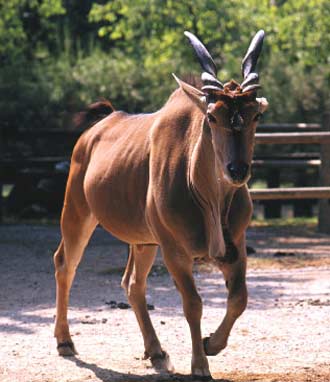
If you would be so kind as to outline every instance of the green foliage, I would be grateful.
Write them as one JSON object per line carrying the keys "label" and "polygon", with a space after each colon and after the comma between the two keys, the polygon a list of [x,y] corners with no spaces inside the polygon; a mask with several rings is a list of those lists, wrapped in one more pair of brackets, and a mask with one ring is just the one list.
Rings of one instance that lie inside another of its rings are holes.
{"label": "green foliage", "polygon": [[190,74],[200,75],[200,68],[191,48],[183,34],[184,30],[189,30],[202,39],[212,54],[219,69],[218,77],[224,82],[232,78],[241,81],[240,64],[251,38],[258,29],[264,28],[267,36],[259,67],[264,93],[271,105],[266,118],[271,121],[319,121],[323,111],[330,108],[330,3],[326,0],[221,0],[178,0],[106,0],[75,2],[68,0],[0,0],[0,61],[2,65],[0,75],[0,109],[4,122],[16,125],[38,123],[41,127],[46,123],[56,126],[65,124],[69,112],[101,97],[109,98],[115,106],[133,112],[155,110],[163,104],[176,85],[171,75],[171,71],[184,77]]}
{"label": "green foliage", "polygon": [[51,19],[55,16],[61,15],[65,13],[61,0],[4,0],[0,0],[0,10],[1,14],[0,21],[0,55],[3,61],[12,63],[19,59],[26,54],[32,54],[31,49],[36,49],[42,42],[43,38],[54,31],[54,26]]}
{"label": "green foliage", "polygon": [[26,37],[23,26],[21,20],[19,16],[19,8],[18,6],[20,2],[19,0],[6,1],[7,0],[1,0],[0,5],[1,16],[0,21],[0,52],[1,56],[5,56],[15,59],[21,52],[22,48],[26,42]]}
{"label": "green foliage", "polygon": [[[70,106],[71,100],[76,98],[76,94],[78,87],[72,77],[69,64],[63,59],[61,60],[41,63],[37,62],[28,66],[19,64],[3,68],[0,73],[0,105],[1,123],[12,128],[25,127],[52,127],[61,126],[64,113]],[[74,100],[76,107],[78,103]],[[75,110],[71,106],[71,111]]]}
{"label": "green foliage", "polygon": [[267,36],[265,48],[259,65],[265,92],[271,103],[268,119],[275,121],[317,120],[324,109],[329,106],[329,84],[330,36],[327,32],[330,26],[330,3],[326,0],[316,0],[312,1],[302,0],[263,1],[247,0],[243,2],[228,0],[220,2],[216,0],[179,1],[163,1],[159,0],[147,1],[123,0],[108,2],[102,5],[94,4],[90,13],[90,21],[101,23],[99,35],[110,40],[129,56],[138,61],[143,69],[155,71],[155,80],[160,79],[168,90],[168,74],[170,69],[183,74],[191,72],[199,73],[200,69],[183,35],[183,30],[190,30],[202,39],[209,48],[219,68],[219,77],[224,80],[232,78],[240,79],[240,64],[251,37],[258,29],[265,29]]}

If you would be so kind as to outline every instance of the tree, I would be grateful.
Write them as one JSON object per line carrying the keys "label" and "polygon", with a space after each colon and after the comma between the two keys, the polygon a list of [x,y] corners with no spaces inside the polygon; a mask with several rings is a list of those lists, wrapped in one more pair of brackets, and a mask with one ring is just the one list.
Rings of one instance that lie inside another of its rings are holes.
{"label": "tree", "polygon": [[51,19],[55,16],[64,14],[65,10],[62,6],[61,0],[45,0],[41,1],[35,0],[0,0],[0,54],[1,60],[5,63],[12,63],[27,56],[32,57],[34,53],[40,46],[45,39],[49,39],[49,35],[54,31],[54,25]]}
{"label": "tree", "polygon": [[116,106],[131,111],[151,111],[161,106],[176,85],[170,74],[174,72],[185,77],[190,74],[200,75],[200,67],[189,44],[183,34],[184,30],[190,30],[206,44],[212,54],[219,69],[218,77],[222,80],[241,79],[240,64],[251,38],[258,29],[266,29],[266,39],[259,67],[261,82],[271,106],[266,118],[273,121],[318,121],[323,110],[329,108],[330,70],[330,36],[328,32],[330,25],[330,3],[326,0],[247,0],[243,2],[235,0],[133,0],[87,0],[79,3],[66,0],[0,0],[0,47],[2,99],[5,112],[11,108],[17,113],[17,109],[8,95],[8,88],[13,97],[22,96],[21,109],[23,115],[25,106],[31,113],[31,94],[39,95],[42,88],[45,93],[43,108],[51,113],[57,110],[92,101],[101,96],[109,97]]}

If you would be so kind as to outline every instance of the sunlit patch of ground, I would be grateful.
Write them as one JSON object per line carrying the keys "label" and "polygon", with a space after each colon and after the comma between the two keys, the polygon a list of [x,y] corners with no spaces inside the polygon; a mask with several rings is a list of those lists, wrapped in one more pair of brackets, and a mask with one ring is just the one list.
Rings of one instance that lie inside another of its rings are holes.
{"label": "sunlit patch of ground", "polygon": [[[181,299],[159,258],[148,280],[147,302],[155,307],[149,312],[161,342],[170,355],[179,374],[170,377],[155,375],[148,360],[143,360],[143,342],[132,309],[118,309],[119,303],[128,301],[120,285],[121,276],[127,259],[127,246],[120,245],[99,229],[94,236],[78,269],[71,296],[69,315],[72,334],[79,353],[78,358],[65,359],[58,356],[53,335],[55,307],[55,286],[52,256],[60,239],[59,226],[27,225],[1,225],[0,230],[0,301],[0,382],[156,382],[189,381],[191,346],[189,329],[182,311]],[[216,382],[330,382],[330,266],[326,267],[330,252],[330,237],[315,232],[314,227],[289,226],[251,227],[248,233],[248,244],[257,252],[249,255],[248,281],[249,301],[247,309],[234,326],[227,348],[215,357],[209,357],[210,369]],[[215,331],[225,313],[227,292],[221,274],[213,269],[206,272],[195,272],[195,279],[204,305],[202,323],[203,336]],[[115,301],[116,309],[112,309],[111,301]],[[273,256],[278,251],[282,256]]]}

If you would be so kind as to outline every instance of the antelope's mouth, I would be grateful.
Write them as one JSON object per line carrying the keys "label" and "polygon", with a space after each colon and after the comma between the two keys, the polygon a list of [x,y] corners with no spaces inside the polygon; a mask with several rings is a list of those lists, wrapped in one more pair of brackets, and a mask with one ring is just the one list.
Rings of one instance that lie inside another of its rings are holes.
{"label": "antelope's mouth", "polygon": [[251,174],[251,166],[244,162],[230,162],[226,167],[226,171],[228,179],[232,184],[238,187],[242,186],[247,183],[250,178]]}

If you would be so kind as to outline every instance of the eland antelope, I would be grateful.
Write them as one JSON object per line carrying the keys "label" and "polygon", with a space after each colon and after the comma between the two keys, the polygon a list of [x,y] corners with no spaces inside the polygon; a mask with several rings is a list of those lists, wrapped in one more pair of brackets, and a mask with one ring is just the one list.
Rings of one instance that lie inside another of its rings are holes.
{"label": "eland antelope", "polygon": [[[174,76],[179,86],[160,110],[154,113],[131,115],[121,111],[113,111],[110,105],[103,102],[93,105],[81,119],[81,123],[103,115],[106,110],[108,115],[96,123],[80,137],[73,151],[61,220],[62,240],[54,256],[57,289],[55,334],[59,354],[65,356],[75,355],[76,351],[70,335],[67,316],[70,289],[85,248],[98,223],[116,237],[130,245],[130,253],[122,284],[137,318],[143,337],[146,355],[156,369],[171,372],[173,367],[168,355],[163,349],[154,329],[147,310],[145,294],[147,277],[155,258],[157,246],[161,247],[164,262],[182,297],[184,313],[190,327],[192,343],[191,371],[194,377],[201,380],[211,380],[207,357],[216,355],[226,347],[229,334],[236,320],[243,312],[247,304],[245,232],[251,218],[252,204],[246,184],[250,176],[256,128],[260,116],[267,107],[266,98],[257,98],[257,91],[260,87],[256,67],[265,33],[261,30],[254,37],[242,62],[243,81],[239,83],[233,80],[224,84],[217,77],[217,68],[205,46],[191,33],[185,32],[203,69],[201,77],[203,85],[199,90]],[[222,271],[228,291],[227,310],[222,322],[210,337],[202,338],[201,331],[202,302],[195,285],[192,270],[196,257],[211,261]]]}

